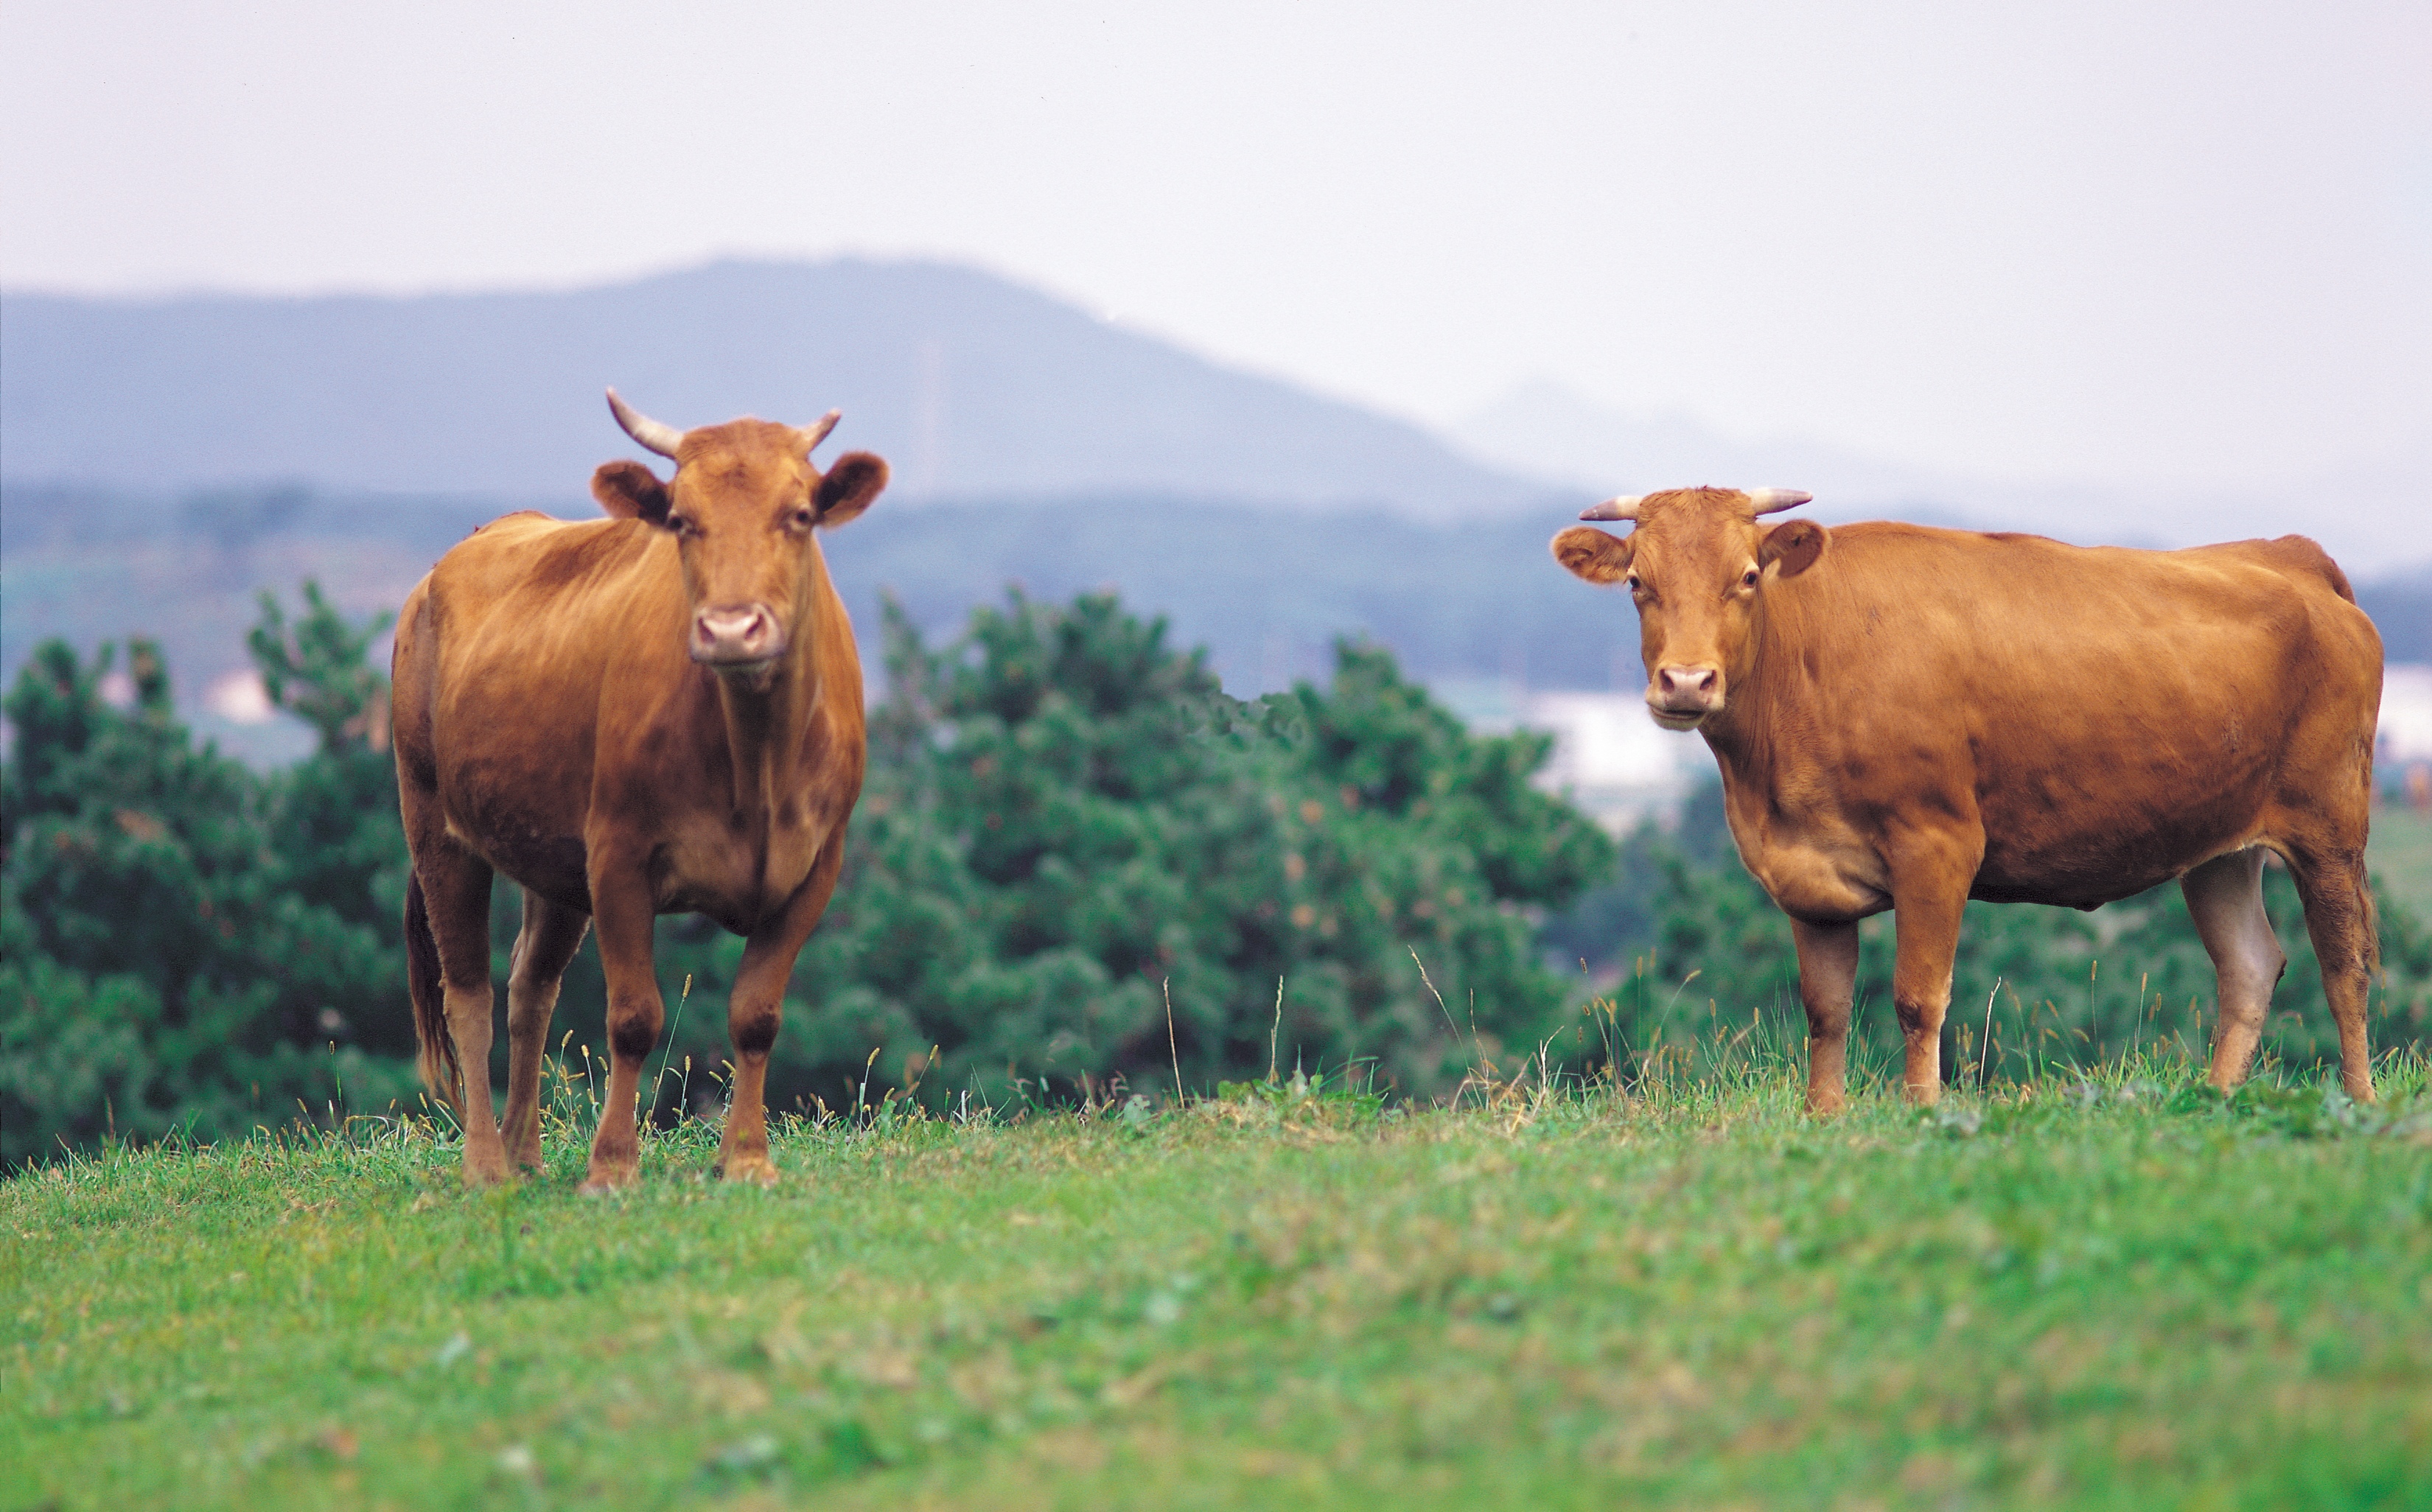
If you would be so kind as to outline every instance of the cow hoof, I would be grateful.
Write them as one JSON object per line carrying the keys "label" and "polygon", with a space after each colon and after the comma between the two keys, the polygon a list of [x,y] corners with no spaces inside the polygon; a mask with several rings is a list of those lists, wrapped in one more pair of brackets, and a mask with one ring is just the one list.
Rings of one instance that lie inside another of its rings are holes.
{"label": "cow hoof", "polygon": [[578,1190],[580,1195],[596,1197],[609,1195],[635,1185],[638,1178],[637,1170],[633,1168],[616,1169],[594,1166]]}
{"label": "cow hoof", "polygon": [[481,1188],[499,1184],[509,1180],[510,1172],[503,1159],[496,1156],[480,1160],[467,1156],[462,1168],[463,1184],[469,1188]]}
{"label": "cow hoof", "polygon": [[729,1157],[719,1164],[718,1172],[721,1179],[733,1183],[747,1183],[772,1189],[778,1183],[778,1169],[767,1155]]}

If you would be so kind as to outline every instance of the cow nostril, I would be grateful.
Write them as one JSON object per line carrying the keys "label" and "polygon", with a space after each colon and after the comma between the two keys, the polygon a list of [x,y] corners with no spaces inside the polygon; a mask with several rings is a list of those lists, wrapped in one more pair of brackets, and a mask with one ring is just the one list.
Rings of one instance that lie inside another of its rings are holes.
{"label": "cow nostril", "polygon": [[764,608],[756,606],[737,611],[702,610],[696,614],[693,630],[695,642],[703,651],[713,651],[722,647],[746,652],[757,651],[778,639],[774,621]]}
{"label": "cow nostril", "polygon": [[1703,698],[1713,697],[1719,685],[1719,669],[1709,667],[1664,667],[1660,675],[1660,684],[1663,695],[1667,698],[1689,697]]}

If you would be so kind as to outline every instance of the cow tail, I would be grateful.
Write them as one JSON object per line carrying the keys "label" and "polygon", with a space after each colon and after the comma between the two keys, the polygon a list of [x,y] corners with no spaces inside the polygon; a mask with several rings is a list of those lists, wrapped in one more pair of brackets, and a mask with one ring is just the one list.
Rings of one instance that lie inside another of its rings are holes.
{"label": "cow tail", "polygon": [[2374,889],[2369,878],[2359,890],[2364,911],[2363,931],[2365,964],[2369,981],[2380,978],[2382,968],[2380,927],[2378,903]]}
{"label": "cow tail", "polygon": [[425,1085],[461,1113],[462,1070],[457,1048],[447,1020],[441,963],[418,874],[410,874],[404,908],[404,933],[409,991],[413,1000],[419,1073]]}

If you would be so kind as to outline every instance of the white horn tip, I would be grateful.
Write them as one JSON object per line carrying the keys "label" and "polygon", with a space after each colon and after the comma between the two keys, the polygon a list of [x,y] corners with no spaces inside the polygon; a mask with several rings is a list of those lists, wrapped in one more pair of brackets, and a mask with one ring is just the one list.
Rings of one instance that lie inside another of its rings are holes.
{"label": "white horn tip", "polygon": [[1748,491],[1747,496],[1751,501],[1753,512],[1761,514],[1789,509],[1811,501],[1813,495],[1803,490],[1779,488],[1761,488]]}
{"label": "white horn tip", "polygon": [[1635,521],[1638,517],[1639,507],[1645,496],[1619,496],[1595,505],[1580,512],[1579,518],[1584,521]]}
{"label": "white horn tip", "polygon": [[805,453],[817,447],[834,429],[840,420],[841,409],[832,408],[829,412],[807,427],[801,428],[802,448]]}

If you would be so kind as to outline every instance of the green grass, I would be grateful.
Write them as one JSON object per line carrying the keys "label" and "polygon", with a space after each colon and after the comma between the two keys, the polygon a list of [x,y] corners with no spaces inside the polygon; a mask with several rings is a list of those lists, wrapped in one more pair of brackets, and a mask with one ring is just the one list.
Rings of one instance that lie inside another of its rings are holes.
{"label": "green grass", "polygon": [[887,1117],[875,1127],[789,1125],[776,1141],[785,1181],[769,1192],[704,1181],[715,1131],[689,1123],[648,1141],[639,1189],[603,1201],[577,1198],[585,1103],[562,1097],[545,1179],[483,1194],[457,1188],[452,1144],[429,1129],[373,1126],[203,1150],[111,1151],[0,1185],[0,1506],[2432,1506],[2432,1102],[2420,1059],[2386,1064],[2380,1110],[2265,1082],[2229,1105],[2183,1085],[2183,1064],[1904,1109],[1870,1077],[1847,1117],[1817,1124],[1798,1115],[1795,1068],[1778,1058],[1699,1084],[1655,1075],[1635,1095],[1524,1082],[1472,1090],[1454,1110],[1393,1111],[1367,1098],[1264,1089],[1157,1114],[1144,1101],[1005,1122]]}

